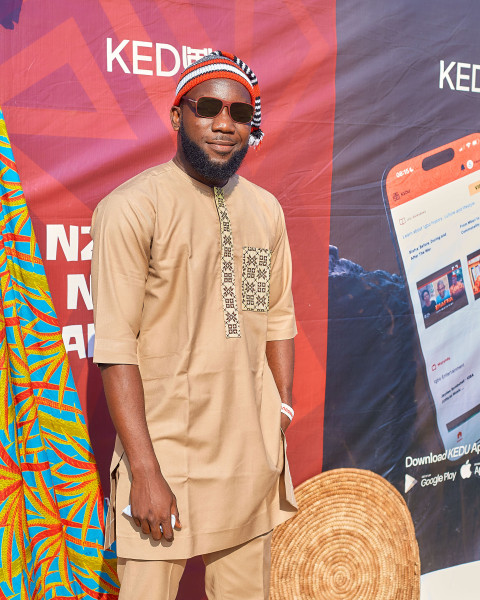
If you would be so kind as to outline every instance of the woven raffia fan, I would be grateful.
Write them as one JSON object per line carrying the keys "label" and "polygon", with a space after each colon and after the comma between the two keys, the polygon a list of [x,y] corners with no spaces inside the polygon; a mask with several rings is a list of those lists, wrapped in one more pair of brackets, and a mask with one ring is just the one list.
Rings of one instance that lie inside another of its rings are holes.
{"label": "woven raffia fan", "polygon": [[370,471],[344,468],[325,472],[305,482],[295,490],[300,511],[290,520],[274,530],[272,545],[272,574],[270,600],[418,600],[420,595],[420,563],[418,546],[410,513],[400,493],[382,477]]}

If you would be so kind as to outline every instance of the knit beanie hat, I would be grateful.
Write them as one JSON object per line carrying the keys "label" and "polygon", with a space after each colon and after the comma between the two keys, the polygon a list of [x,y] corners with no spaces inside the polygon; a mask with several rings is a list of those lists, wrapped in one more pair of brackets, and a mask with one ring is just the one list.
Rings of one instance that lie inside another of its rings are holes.
{"label": "knit beanie hat", "polygon": [[259,145],[264,135],[260,128],[261,122],[261,104],[260,93],[257,79],[253,71],[241,60],[235,55],[217,50],[208,55],[201,58],[184,70],[177,85],[174,106],[179,106],[181,98],[196,85],[207,80],[217,78],[227,78],[235,80],[244,85],[249,92],[254,110],[249,141],[249,145],[255,147]]}

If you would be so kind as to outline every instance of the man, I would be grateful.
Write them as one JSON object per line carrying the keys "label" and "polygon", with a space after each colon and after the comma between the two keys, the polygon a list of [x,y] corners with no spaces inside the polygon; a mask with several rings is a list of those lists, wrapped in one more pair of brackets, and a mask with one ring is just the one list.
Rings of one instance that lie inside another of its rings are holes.
{"label": "man", "polygon": [[293,515],[296,507],[282,435],[294,414],[291,408],[295,326],[291,288],[291,261],[283,214],[277,201],[268,193],[235,174],[250,145],[256,145],[262,139],[260,101],[257,79],[249,67],[235,56],[217,51],[190,66],[181,76],[171,114],[172,128],[178,132],[177,153],[172,161],[146,171],[122,185],[99,204],[93,218],[94,257],[92,267],[96,335],[94,359],[101,367],[107,401],[118,436],[112,463],[111,512],[115,517],[121,600],[174,600],[187,557],[202,555],[206,565],[206,591],[209,599],[268,599],[271,529]]}
{"label": "man", "polygon": [[453,299],[457,300],[465,294],[465,287],[461,280],[460,282],[457,275],[454,271],[451,276],[451,284],[449,288],[450,294]]}
{"label": "man", "polygon": [[436,303],[437,305],[441,305],[444,301],[450,298],[450,293],[446,288],[445,283],[443,279],[440,279],[437,284],[437,290],[438,294],[436,297]]}
{"label": "man", "polygon": [[477,276],[477,277],[475,280],[473,291],[474,291],[474,295],[480,294],[480,276]]}
{"label": "man", "polygon": [[435,308],[436,304],[435,300],[432,300],[430,294],[429,289],[425,288],[422,293],[422,298],[423,300],[422,311],[425,319],[435,312]]}

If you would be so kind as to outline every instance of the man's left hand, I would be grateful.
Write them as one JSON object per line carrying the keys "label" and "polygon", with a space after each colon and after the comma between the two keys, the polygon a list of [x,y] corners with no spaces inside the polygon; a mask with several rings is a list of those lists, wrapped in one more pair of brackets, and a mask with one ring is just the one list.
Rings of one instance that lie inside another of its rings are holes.
{"label": "man's left hand", "polygon": [[281,427],[284,433],[285,433],[291,422],[290,420],[285,414],[281,413]]}

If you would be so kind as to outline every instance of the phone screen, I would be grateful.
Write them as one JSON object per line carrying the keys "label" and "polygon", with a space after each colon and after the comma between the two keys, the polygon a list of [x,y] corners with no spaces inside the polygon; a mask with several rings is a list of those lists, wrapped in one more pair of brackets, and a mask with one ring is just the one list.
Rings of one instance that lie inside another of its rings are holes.
{"label": "phone screen", "polygon": [[474,443],[480,439],[480,180],[480,134],[472,134],[452,143],[400,163],[386,173],[383,184],[384,198],[392,232],[409,292],[432,400],[434,404],[439,431],[446,450],[453,448],[458,444]]}

